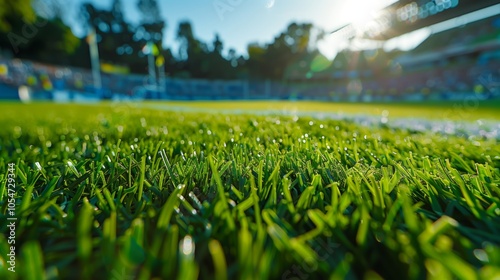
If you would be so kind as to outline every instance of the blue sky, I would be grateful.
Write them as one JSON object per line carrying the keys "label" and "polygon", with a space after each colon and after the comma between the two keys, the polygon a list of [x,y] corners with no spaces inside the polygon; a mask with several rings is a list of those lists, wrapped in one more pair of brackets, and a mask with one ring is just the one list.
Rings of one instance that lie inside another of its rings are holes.
{"label": "blue sky", "polygon": [[[192,22],[196,37],[210,44],[218,32],[224,43],[225,53],[231,48],[236,49],[239,54],[246,54],[246,48],[248,44],[253,42],[264,43],[272,42],[274,37],[284,30],[292,22],[309,22],[326,31],[333,30],[349,23],[361,23],[368,18],[375,12],[395,2],[397,0],[157,0],[160,6],[161,14],[167,23],[164,45],[173,48],[176,52],[178,44],[175,39],[175,35],[179,21],[188,20]],[[410,49],[428,37],[431,33],[450,28],[468,22],[471,17],[467,17],[462,21],[453,20],[435,27],[422,29],[405,36],[391,40],[385,44],[385,48],[393,48]],[[66,8],[64,16],[65,21],[70,25],[77,36],[84,36],[86,32],[82,27],[79,12],[82,3],[90,2],[99,8],[109,9],[113,0],[58,0]],[[318,43],[319,50],[329,58],[333,58],[338,50],[346,46],[341,44],[331,37]],[[141,21],[140,15],[136,7],[137,0],[122,0],[126,19],[134,24]],[[500,4],[476,13],[474,21],[485,16],[500,13]],[[374,46],[360,41],[353,46],[359,48],[369,48]]]}
{"label": "blue sky", "polygon": [[[176,47],[175,40],[175,34],[179,21],[187,19],[192,22],[196,36],[206,42],[212,42],[216,32],[220,35],[224,42],[226,51],[230,48],[234,48],[241,54],[245,54],[248,43],[255,42],[263,43],[272,42],[273,38],[286,28],[291,21],[302,22],[310,22],[326,30],[332,30],[352,21],[361,19],[371,12],[381,8],[395,1],[393,0],[243,0],[158,0],[162,15],[167,21],[166,37],[163,44]],[[81,27],[79,15],[79,8],[84,1],[80,0],[67,0],[63,2],[68,11],[65,19],[77,36],[83,36],[85,31]],[[140,22],[140,16],[136,7],[137,0],[121,0],[124,6],[126,18],[132,22]],[[102,8],[110,8],[112,0],[87,0],[96,6]],[[333,46],[323,44],[320,49],[330,58],[333,54]]]}

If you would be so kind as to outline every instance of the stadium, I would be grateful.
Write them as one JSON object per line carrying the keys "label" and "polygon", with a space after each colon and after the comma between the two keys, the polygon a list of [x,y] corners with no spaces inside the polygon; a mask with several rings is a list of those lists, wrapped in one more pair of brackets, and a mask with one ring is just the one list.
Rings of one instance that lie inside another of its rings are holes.
{"label": "stadium", "polygon": [[0,0],[0,279],[452,279],[500,279],[500,4],[495,0],[459,0],[339,1],[308,3],[297,1],[193,1],[197,5],[151,0],[69,1],[49,0]]}

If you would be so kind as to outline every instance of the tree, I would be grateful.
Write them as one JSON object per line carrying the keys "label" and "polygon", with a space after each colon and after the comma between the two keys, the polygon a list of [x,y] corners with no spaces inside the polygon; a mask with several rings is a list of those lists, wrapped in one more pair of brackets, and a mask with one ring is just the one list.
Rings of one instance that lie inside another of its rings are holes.
{"label": "tree", "polygon": [[[212,79],[232,79],[236,77],[236,69],[231,66],[231,60],[224,58],[222,53],[223,51],[224,45],[220,38],[221,37],[216,33],[213,43],[212,51],[208,53],[209,70],[207,74],[207,78]],[[235,56],[234,50],[232,55]]]}
{"label": "tree", "polygon": [[65,9],[64,4],[60,1],[65,1],[63,0],[32,0],[32,6],[36,13],[38,15],[44,18],[49,19],[59,19],[64,20],[65,11],[63,10]]}
{"label": "tree", "polygon": [[199,50],[199,43],[194,37],[193,30],[190,22],[186,21],[178,23],[179,25],[176,37],[180,44],[179,49],[179,56],[181,60],[187,60],[190,54],[192,55],[196,54]]}
{"label": "tree", "polygon": [[257,43],[250,43],[247,48],[248,55],[249,57],[247,63],[247,67],[249,72],[250,78],[256,79],[267,78],[268,76],[266,72],[266,64],[265,57],[267,50],[266,46],[262,46]]}
{"label": "tree", "polygon": [[116,22],[123,23],[125,22],[123,14],[123,9],[121,0],[113,0],[111,11],[114,18]]}
{"label": "tree", "polygon": [[[78,47],[80,43],[78,38],[74,36],[70,28],[64,24],[61,18],[57,16],[56,9],[51,13],[46,12],[53,6],[44,6],[46,1],[36,0],[33,4],[38,5],[39,9],[35,12],[30,1],[21,0],[13,4],[13,1],[0,0],[0,5],[2,6],[0,19],[2,28],[0,31],[0,48],[5,49],[11,49],[15,57],[24,58],[55,64],[67,64],[69,61],[69,57]],[[57,6],[57,3],[50,3]]]}
{"label": "tree", "polygon": [[95,30],[99,47],[99,52],[101,61],[107,62],[118,65],[126,66],[134,72],[144,73],[147,66],[147,61],[140,57],[142,49],[145,43],[137,30],[125,20],[122,9],[121,0],[114,0],[110,10],[102,10],[95,8],[91,3],[84,3],[81,8],[84,24],[88,30],[93,29]]}
{"label": "tree", "polygon": [[[180,42],[179,55],[180,60],[178,65],[180,70],[178,74],[184,78],[226,79],[233,79],[237,77],[237,73],[236,68],[231,67],[231,62],[223,56],[224,45],[219,35],[216,34],[212,44],[211,48],[205,43],[195,37],[193,29],[190,22],[184,21],[179,24],[177,35],[177,40]],[[232,56],[236,56],[235,51]]]}
{"label": "tree", "polygon": [[218,34],[216,34],[213,43],[213,52],[219,55],[220,56],[222,56],[223,44],[223,43],[220,38]]}
{"label": "tree", "polygon": [[161,22],[163,21],[161,16],[159,10],[158,4],[156,0],[139,0],[137,6],[142,14],[143,18],[142,19],[143,22],[148,23],[152,23]]}
{"label": "tree", "polygon": [[36,15],[32,8],[31,4],[31,0],[19,0],[15,1],[9,0],[0,0],[0,32],[7,32],[11,30],[13,22],[17,22],[21,19],[29,23],[33,23],[36,19]]}
{"label": "tree", "polygon": [[143,34],[142,39],[147,42],[152,42],[157,45],[157,47],[161,48],[163,39],[163,30],[166,25],[164,21],[161,16],[158,4],[156,0],[138,0],[137,6],[142,15],[141,25],[139,27]]}
{"label": "tree", "polygon": [[57,18],[48,21],[47,23],[33,39],[28,48],[21,53],[21,57],[23,57],[52,64],[65,65],[69,63],[69,58],[76,50],[80,44],[80,40],[74,35],[69,27],[65,25],[61,19]]}
{"label": "tree", "polygon": [[248,64],[251,77],[275,80],[282,80],[285,76],[288,67],[298,60],[307,55],[309,52],[315,50],[310,50],[312,24],[302,24],[292,23],[287,27],[286,31],[277,36],[272,43],[262,46],[254,44],[248,46],[249,59]]}
{"label": "tree", "polygon": [[204,59],[206,59],[206,53],[208,52],[206,44],[195,38],[192,26],[190,22],[185,21],[179,23],[177,34],[177,39],[180,43],[179,51],[180,65],[183,70],[190,74],[191,77],[195,77],[199,78],[204,77],[204,73],[208,72],[208,62]]}

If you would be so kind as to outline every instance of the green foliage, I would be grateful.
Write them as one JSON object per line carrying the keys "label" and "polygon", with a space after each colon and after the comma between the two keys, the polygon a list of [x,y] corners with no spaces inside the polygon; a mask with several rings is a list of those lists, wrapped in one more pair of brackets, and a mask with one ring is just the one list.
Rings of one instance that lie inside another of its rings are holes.
{"label": "green foliage", "polygon": [[80,40],[72,33],[71,29],[62,22],[60,18],[47,19],[37,16],[33,22],[26,21],[22,18],[18,17],[10,22],[10,30],[7,32],[0,32],[0,48],[12,50],[16,57],[34,60],[47,63],[56,64],[68,64],[71,56],[77,49],[80,45]]}
{"label": "green foliage", "polygon": [[[248,60],[231,49],[225,54],[223,39],[216,35],[211,45],[197,38],[190,22],[186,21],[180,22],[177,31],[177,39],[180,43],[179,53],[174,56],[169,48],[163,49],[163,35],[166,24],[160,14],[157,1],[149,0],[137,0],[137,6],[142,16],[142,21],[138,24],[132,24],[125,19],[121,0],[114,0],[110,9],[100,9],[89,3],[83,3],[80,10],[83,27],[95,29],[98,39],[100,61],[127,67],[134,73],[145,73],[147,69],[147,61],[142,51],[144,46],[149,42],[155,44],[159,50],[157,57],[162,56],[165,62],[166,74],[172,77],[183,78],[223,79],[254,78],[272,80],[290,79],[290,72],[295,72],[299,65],[310,65],[319,52],[309,47],[314,40],[311,35],[313,25],[292,23],[271,42],[261,46],[250,45],[248,49]],[[64,24],[58,14],[65,8],[58,6],[53,7],[41,0],[37,0],[41,7],[48,11],[38,11],[42,16],[53,15],[48,19],[35,15],[29,0],[18,1],[15,5],[10,1],[0,0],[0,48],[13,50],[15,57],[28,59],[51,64],[68,65],[89,68],[90,61],[88,46],[84,38],[76,38],[69,27]],[[321,69],[328,68],[322,65]]]}
{"label": "green foliage", "polygon": [[[126,20],[123,13],[122,1],[118,0],[114,0],[111,9],[102,9],[96,8],[92,3],[84,3],[81,7],[81,13],[84,19],[83,23],[86,28],[95,30],[98,38],[98,43],[100,60],[107,63],[128,67],[131,72],[138,73],[146,73],[148,65],[147,59],[144,54],[143,50],[147,43],[153,43],[160,52],[154,56],[162,55],[166,63],[166,68],[172,71],[175,67],[170,50],[162,48],[163,42],[163,34],[166,24],[161,18],[156,1],[149,0],[147,1],[142,0],[138,2],[138,9],[142,15],[142,19],[141,23],[136,25]],[[90,58],[83,50],[79,50],[80,55],[76,55],[73,57],[77,65],[85,65]],[[88,44],[84,45],[88,48]]]}
{"label": "green foliage", "polygon": [[307,23],[303,24],[291,23],[286,30],[276,37],[273,42],[262,46],[255,44],[248,45],[248,51],[249,57],[248,64],[250,75],[255,78],[261,78],[273,80],[281,80],[287,77],[285,73],[289,72],[291,68],[294,68],[294,64],[300,64],[302,60],[315,51],[308,48],[312,42],[311,33],[313,26]]}
{"label": "green foliage", "polygon": [[212,47],[211,48],[205,43],[195,37],[193,27],[189,21],[184,21],[179,24],[177,32],[177,39],[180,44],[179,52],[178,56],[179,60],[176,64],[177,68],[173,74],[178,77],[185,78],[225,79],[233,79],[237,77],[237,69],[231,66],[231,59],[226,59],[223,55],[223,43],[218,35],[215,36]]}
{"label": "green foliage", "polygon": [[[0,174],[6,174],[7,163],[16,163],[17,245],[21,252],[18,265],[25,275],[36,275],[36,279],[45,278],[62,278],[110,279],[118,277],[174,279],[289,279],[297,278],[320,279],[394,278],[417,279],[427,278],[490,279],[500,273],[500,170],[500,147],[497,140],[479,140],[472,142],[462,138],[429,133],[419,133],[382,127],[363,127],[350,122],[281,116],[225,115],[160,111],[123,105],[106,105],[0,104]],[[0,177],[0,228],[5,232],[6,176]],[[8,246],[4,235],[0,235],[0,262],[4,264]],[[8,272],[1,266],[1,279],[22,278]]]}
{"label": "green foliage", "polygon": [[29,23],[34,21],[36,17],[34,12],[31,6],[31,0],[19,0],[15,1],[9,0],[0,0],[0,32],[7,32],[11,30],[12,21],[15,21],[21,19]]}
{"label": "green foliage", "polygon": [[40,56],[42,57],[42,61],[50,62],[53,58],[50,56],[65,55],[69,55],[73,54],[80,44],[80,40],[74,36],[70,28],[63,23],[61,19],[52,19],[43,27],[41,29],[39,35],[34,38],[30,48],[34,50],[35,46],[42,49]]}

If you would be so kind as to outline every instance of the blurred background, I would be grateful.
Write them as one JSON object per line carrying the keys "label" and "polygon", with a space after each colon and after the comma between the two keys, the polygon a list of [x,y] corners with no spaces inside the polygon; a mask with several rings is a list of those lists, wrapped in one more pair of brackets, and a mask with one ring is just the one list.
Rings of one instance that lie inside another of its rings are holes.
{"label": "blurred background", "polygon": [[313,100],[344,102],[385,102],[441,100],[491,100],[500,98],[500,5],[497,0],[400,0],[357,1],[323,0],[312,1],[288,0],[184,0],[105,0],[101,1],[77,0],[0,0],[0,99],[19,100],[53,100],[57,102],[115,100]]}

